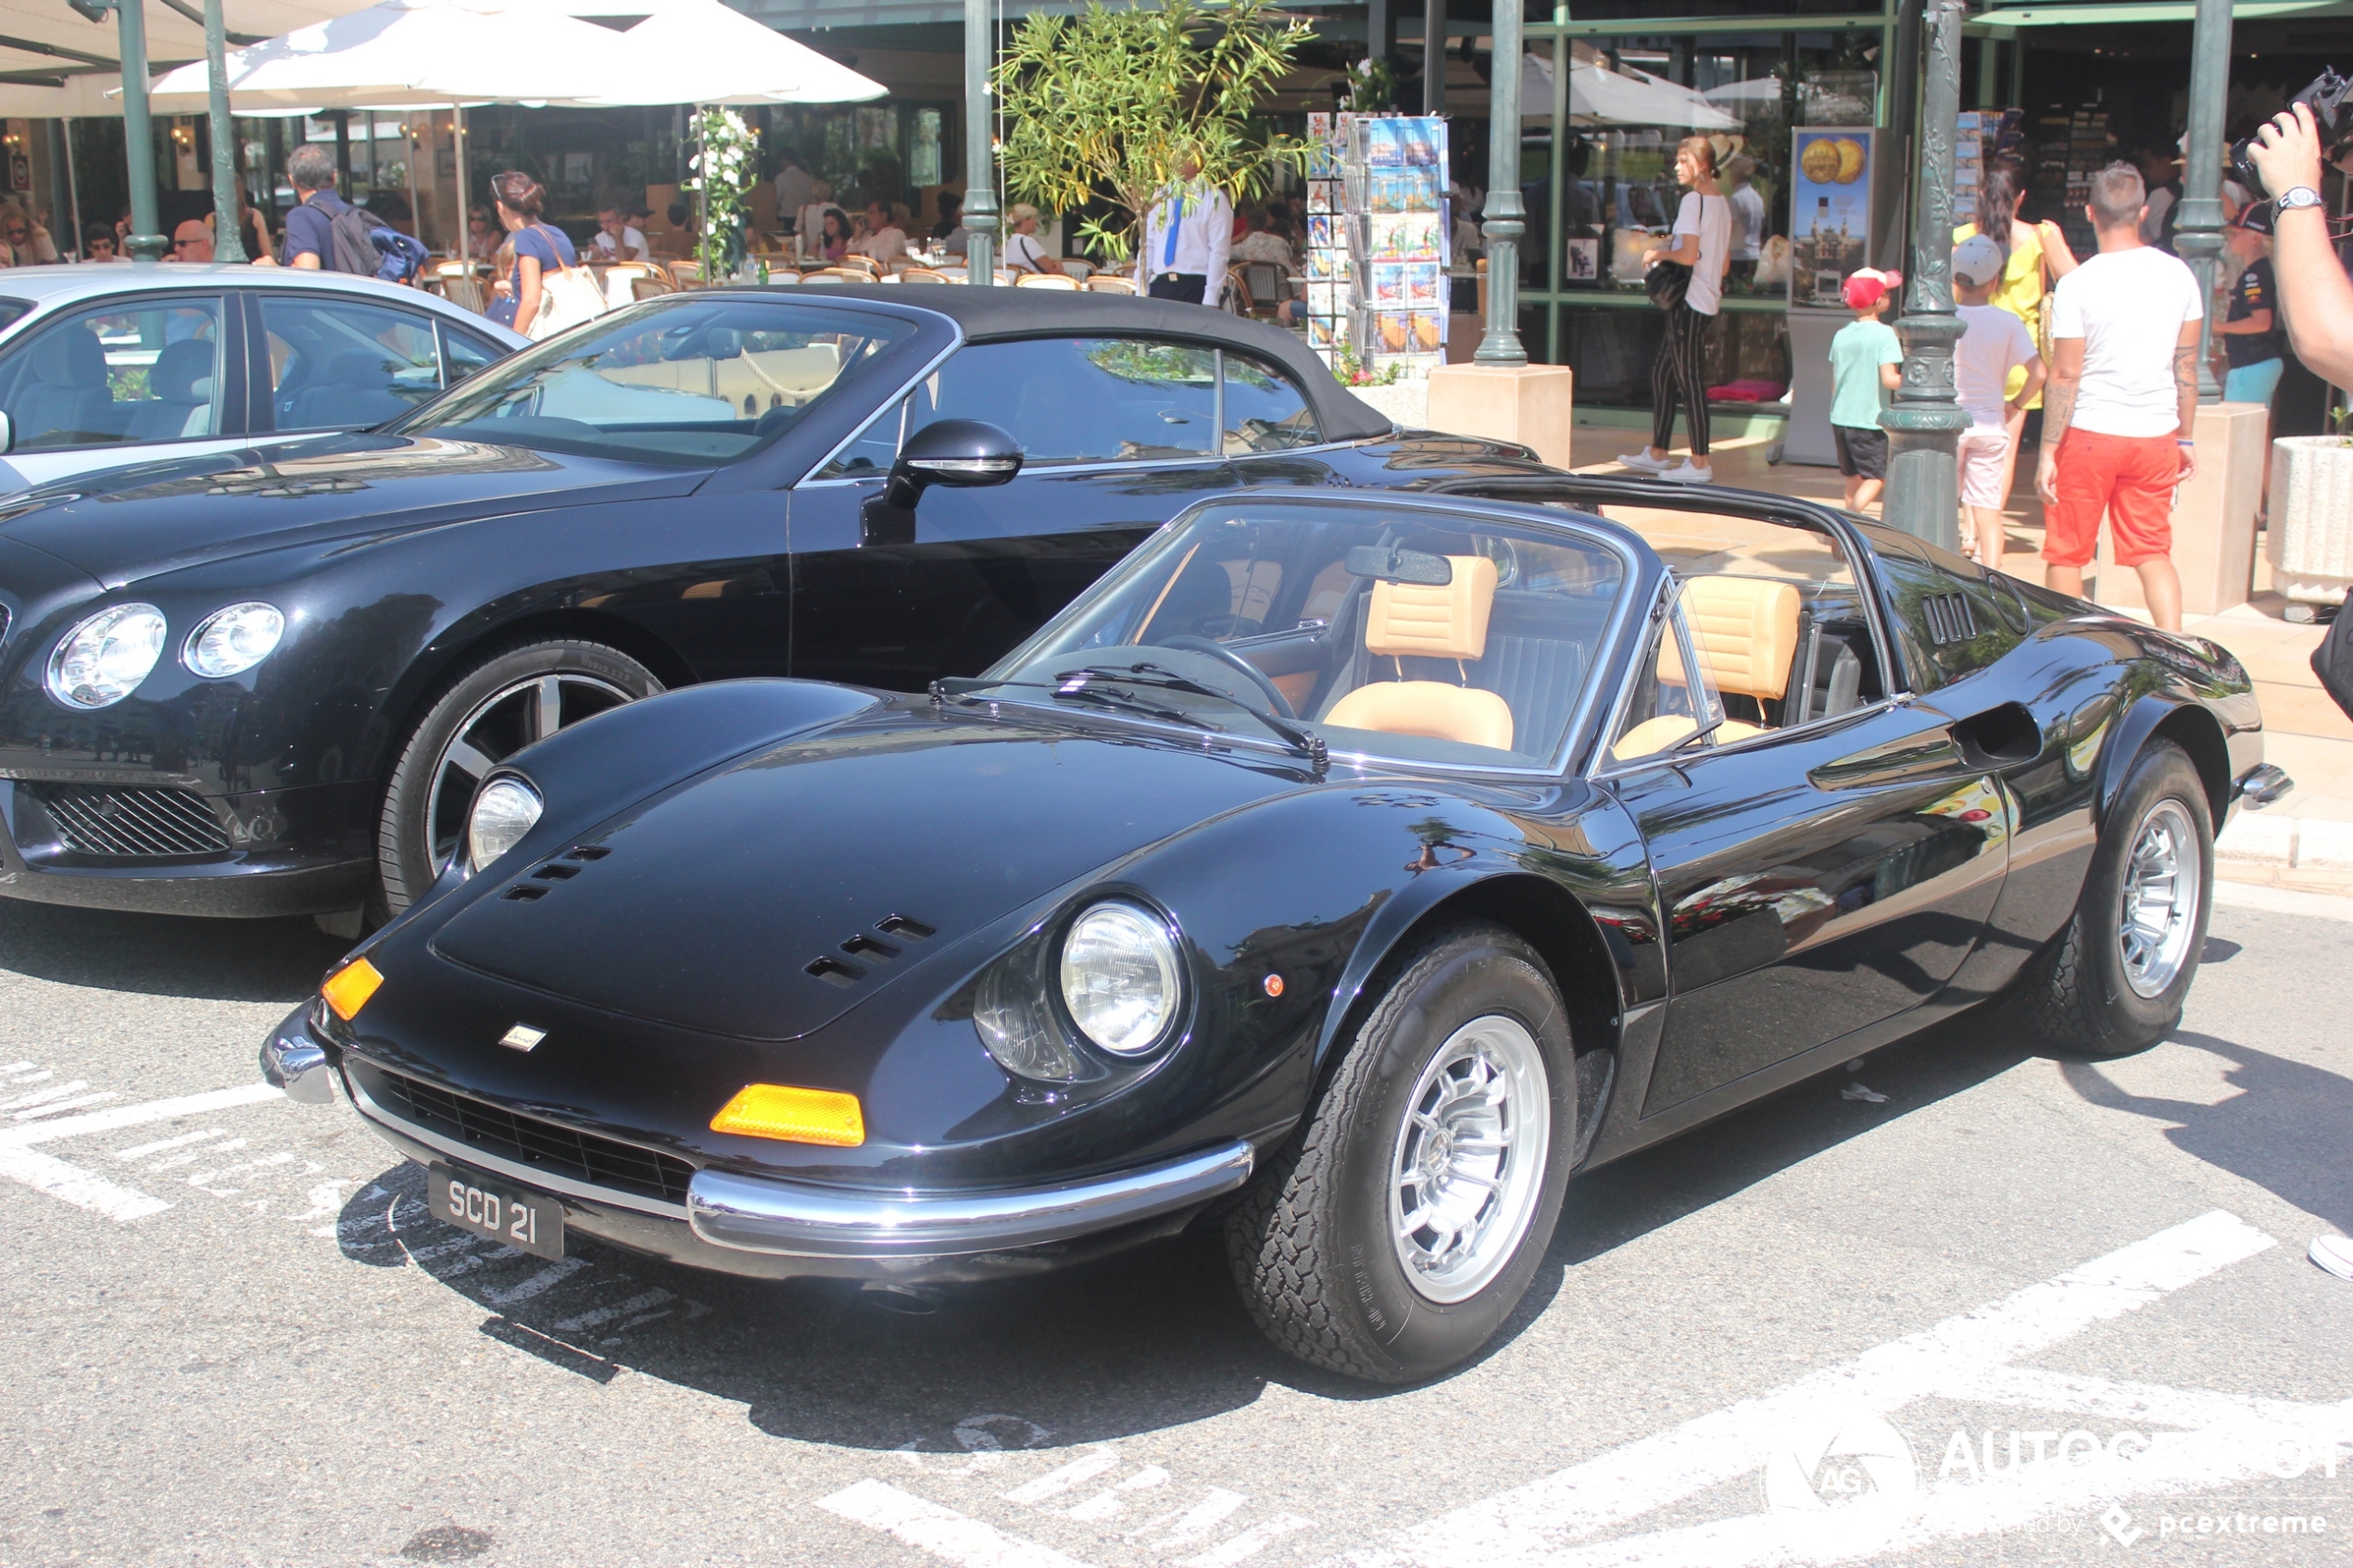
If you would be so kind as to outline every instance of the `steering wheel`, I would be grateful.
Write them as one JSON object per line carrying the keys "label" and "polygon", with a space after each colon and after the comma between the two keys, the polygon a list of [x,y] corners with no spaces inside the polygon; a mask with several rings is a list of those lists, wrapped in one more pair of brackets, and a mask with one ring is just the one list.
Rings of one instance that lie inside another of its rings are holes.
{"label": "steering wheel", "polygon": [[1246,677],[1268,700],[1272,711],[1279,718],[1295,721],[1298,717],[1282,693],[1265,674],[1241,657],[1212,639],[1189,633],[1181,633],[1159,638],[1156,646],[1209,655]]}

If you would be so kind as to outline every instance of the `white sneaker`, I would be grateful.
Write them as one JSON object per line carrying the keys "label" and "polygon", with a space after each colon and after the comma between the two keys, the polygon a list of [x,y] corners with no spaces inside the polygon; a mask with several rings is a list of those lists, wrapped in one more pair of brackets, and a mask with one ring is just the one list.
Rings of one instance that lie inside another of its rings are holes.
{"label": "white sneaker", "polygon": [[1680,467],[1659,470],[1659,477],[1668,482],[1687,483],[1712,483],[1712,467],[1695,464],[1687,458]]}
{"label": "white sneaker", "polygon": [[2309,1245],[2308,1254],[2311,1261],[2339,1278],[2353,1280],[2353,1240],[2342,1236],[2322,1236],[2314,1238]]}
{"label": "white sneaker", "polygon": [[1652,458],[1646,448],[1630,454],[1621,455],[1617,460],[1623,467],[1655,474],[1664,473],[1670,466],[1668,461]]}

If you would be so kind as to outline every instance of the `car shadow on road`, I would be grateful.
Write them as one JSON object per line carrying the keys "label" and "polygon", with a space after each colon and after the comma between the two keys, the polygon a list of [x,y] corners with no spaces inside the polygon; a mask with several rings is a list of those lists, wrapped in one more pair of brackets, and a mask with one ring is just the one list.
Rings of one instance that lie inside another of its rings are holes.
{"label": "car shadow on road", "polygon": [[2353,1234],[2353,1163],[2347,1160],[2346,1129],[2353,1126],[2353,1081],[2340,1074],[2206,1034],[2183,1031],[2167,1036],[2170,1045],[2208,1053],[2225,1066],[2224,1079],[2234,1093],[2214,1104],[2130,1093],[2112,1079],[2098,1061],[2063,1062],[2064,1080],[2089,1103],[2174,1123],[2164,1135],[2172,1145],[2201,1161],[2248,1180],[2344,1233]]}
{"label": "car shadow on road", "polygon": [[0,899],[0,970],[75,986],[194,999],[296,1004],[315,990],[322,974],[351,944],[321,933],[310,919],[238,920],[122,912]]}
{"label": "car shadow on road", "polygon": [[[1253,1403],[1270,1384],[1344,1401],[1385,1398],[1396,1390],[1323,1373],[1279,1353],[1259,1333],[1238,1298],[1214,1224],[1062,1273],[942,1292],[937,1311],[913,1317],[886,1310],[844,1281],[751,1281],[686,1269],[587,1241],[575,1249],[590,1264],[527,1299],[516,1293],[549,1272],[542,1261],[475,1243],[429,1217],[420,1168],[401,1164],[378,1176],[344,1211],[344,1253],[373,1266],[418,1266],[486,1311],[483,1333],[581,1375],[606,1382],[622,1368],[743,1404],[753,1426],[774,1436],[867,1450],[953,1453],[985,1448],[1104,1442],[1197,1421]],[[1887,1102],[1842,1099],[1846,1075],[1825,1075],[1714,1123],[1705,1134],[1634,1156],[1571,1184],[1569,1207],[1528,1295],[1480,1359],[1502,1352],[1574,1283],[1577,1265],[1848,1139],[1983,1081],[2028,1054],[2001,1032],[1963,1019],[1874,1055],[1864,1076]]]}

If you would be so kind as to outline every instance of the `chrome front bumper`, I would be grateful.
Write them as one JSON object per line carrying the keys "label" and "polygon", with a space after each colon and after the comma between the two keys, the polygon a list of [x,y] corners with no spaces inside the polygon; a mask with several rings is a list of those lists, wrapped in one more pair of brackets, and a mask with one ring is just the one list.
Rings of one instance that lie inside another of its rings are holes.
{"label": "chrome front bumper", "polygon": [[873,1259],[958,1256],[1033,1247],[1108,1230],[1185,1209],[1242,1186],[1251,1175],[1254,1157],[1248,1142],[1236,1141],[1217,1148],[1090,1182],[1016,1191],[883,1194],[819,1187],[708,1170],[697,1173],[688,1189],[688,1221],[697,1236],[713,1245],[743,1251],[816,1258]]}
{"label": "chrome front bumper", "polygon": [[310,1037],[308,1022],[312,1003],[305,1002],[271,1032],[259,1054],[259,1068],[264,1080],[296,1101],[311,1104],[330,1104],[333,1098],[333,1073],[323,1049]]}

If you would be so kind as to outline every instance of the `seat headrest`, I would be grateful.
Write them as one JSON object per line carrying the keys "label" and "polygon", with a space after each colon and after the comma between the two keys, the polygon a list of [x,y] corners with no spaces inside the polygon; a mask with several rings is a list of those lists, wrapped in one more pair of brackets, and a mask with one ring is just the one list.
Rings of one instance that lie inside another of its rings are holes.
{"label": "seat headrest", "polygon": [[[1681,601],[1699,655],[1718,691],[1777,699],[1784,695],[1797,643],[1800,595],[1789,583],[1727,575],[1702,575],[1687,581]],[[1685,684],[1679,647],[1671,637],[1663,645],[1659,678],[1674,684]]]}
{"label": "seat headrest", "polygon": [[155,397],[167,402],[187,404],[207,402],[210,399],[216,345],[210,339],[191,339],[169,344],[161,350],[149,373],[149,387]]}
{"label": "seat headrest", "polygon": [[107,382],[107,369],[103,348],[94,332],[86,325],[73,324],[46,335],[34,348],[32,369],[40,381],[50,385],[79,390],[103,387]]}
{"label": "seat headrest", "polygon": [[375,388],[389,384],[393,380],[391,369],[383,355],[354,349],[337,353],[327,364],[323,384],[344,388]]}
{"label": "seat headrest", "polygon": [[1380,657],[1421,657],[1472,661],[1482,659],[1498,578],[1494,561],[1484,556],[1448,556],[1453,581],[1442,586],[1377,581],[1371,593],[1365,636],[1366,651]]}

